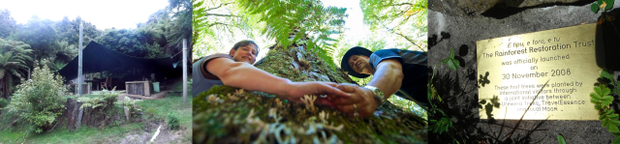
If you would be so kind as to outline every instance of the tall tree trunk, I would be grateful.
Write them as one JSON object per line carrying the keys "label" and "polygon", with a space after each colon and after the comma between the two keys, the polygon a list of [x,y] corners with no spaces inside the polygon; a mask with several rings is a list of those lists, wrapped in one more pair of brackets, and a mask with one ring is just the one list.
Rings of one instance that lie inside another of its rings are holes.
{"label": "tall tree trunk", "polygon": [[5,74],[5,78],[0,79],[0,83],[2,90],[2,94],[3,98],[4,98],[10,101],[10,97],[11,93],[9,85],[9,81],[7,77],[11,76],[10,75],[6,75],[7,74],[9,73],[5,73]]}
{"label": "tall tree trunk", "polygon": [[[373,116],[363,120],[358,118],[350,118],[343,113],[327,106],[319,106],[289,103],[272,95],[266,95],[260,92],[244,92],[228,86],[215,86],[208,91],[195,96],[193,100],[193,143],[202,143],[218,142],[225,143],[274,143],[303,142],[335,143],[339,142],[350,143],[413,143],[423,143],[427,140],[426,120],[406,110],[400,109],[389,103],[380,106]],[[334,69],[316,54],[308,51],[302,45],[286,49],[277,47],[269,51],[265,58],[255,64],[255,66],[277,76],[290,79],[292,81],[329,81],[339,83],[355,83],[346,73],[339,68]]]}
{"label": "tall tree trunk", "polygon": [[328,63],[318,57],[314,52],[306,50],[305,46],[292,47],[286,49],[279,47],[273,49],[261,60],[254,65],[256,67],[264,70],[274,75],[290,79],[292,81],[327,81],[339,83],[351,83],[356,84],[344,71],[339,68],[332,69]]}

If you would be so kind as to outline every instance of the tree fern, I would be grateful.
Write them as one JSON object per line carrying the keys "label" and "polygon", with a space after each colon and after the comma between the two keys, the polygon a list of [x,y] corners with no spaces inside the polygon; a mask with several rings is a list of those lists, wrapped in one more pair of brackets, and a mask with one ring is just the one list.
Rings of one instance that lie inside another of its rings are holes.
{"label": "tree fern", "polygon": [[8,99],[11,93],[14,86],[14,79],[18,80],[23,77],[27,75],[27,71],[28,67],[26,64],[32,60],[31,56],[32,52],[29,45],[24,43],[20,41],[15,41],[7,40],[0,39],[0,87],[2,96]]}
{"label": "tree fern", "polygon": [[244,12],[249,14],[244,16],[252,19],[259,20],[255,23],[264,23],[265,25],[260,28],[262,34],[271,39],[272,38],[276,40],[278,46],[286,48],[291,45],[295,44],[306,45],[308,51],[316,52],[324,60],[333,67],[335,65],[331,56],[326,54],[332,53],[336,50],[332,45],[338,41],[330,36],[338,36],[343,30],[343,28],[346,8],[324,7],[320,1],[312,0],[281,1],[277,0],[255,1],[237,0],[237,7]]}

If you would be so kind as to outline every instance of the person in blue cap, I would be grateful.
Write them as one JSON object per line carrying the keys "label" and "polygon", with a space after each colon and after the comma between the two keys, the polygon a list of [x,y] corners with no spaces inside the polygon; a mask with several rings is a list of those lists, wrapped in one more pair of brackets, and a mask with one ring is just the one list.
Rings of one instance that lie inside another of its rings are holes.
{"label": "person in blue cap", "polygon": [[390,96],[394,94],[402,98],[414,101],[420,105],[426,106],[428,104],[427,91],[428,68],[427,67],[427,53],[423,52],[397,49],[384,49],[373,52],[363,47],[353,47],[345,53],[341,63],[341,68],[354,77],[363,78],[373,75],[371,80],[366,86],[360,86],[353,84],[340,84],[336,87],[347,93],[351,93],[351,97],[337,97],[332,101],[336,108],[350,116],[359,117],[367,117],[372,116],[377,107],[386,101]]}

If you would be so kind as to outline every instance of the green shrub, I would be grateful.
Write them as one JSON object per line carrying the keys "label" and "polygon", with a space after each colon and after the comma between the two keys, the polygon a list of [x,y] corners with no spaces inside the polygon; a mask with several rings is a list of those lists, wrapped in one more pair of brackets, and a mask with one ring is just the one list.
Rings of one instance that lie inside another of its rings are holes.
{"label": "green shrub", "polygon": [[167,116],[167,120],[168,128],[172,129],[170,130],[174,130],[178,129],[180,125],[179,122],[178,118],[177,118],[174,116],[170,114]]}
{"label": "green shrub", "polygon": [[13,99],[7,107],[8,112],[16,114],[29,128],[28,133],[33,132],[40,133],[52,127],[54,122],[57,120],[57,116],[61,115],[63,110],[65,109],[63,100],[65,100],[62,96],[68,90],[63,84],[63,79],[61,76],[53,74],[45,64],[41,64],[41,66],[35,68],[30,79],[17,86],[17,91],[13,94]]}
{"label": "green shrub", "polygon": [[113,107],[115,102],[117,102],[117,98],[119,94],[123,92],[124,91],[115,91],[116,87],[114,87],[112,91],[105,90],[98,92],[92,94],[96,96],[94,97],[80,97],[76,100],[83,103],[80,108],[80,109],[85,108],[90,108],[93,110],[98,110],[102,112],[108,108],[109,108]]}
{"label": "green shrub", "polygon": [[4,99],[5,98],[0,98],[0,110],[3,110],[1,109],[5,107],[9,104],[8,100]]}
{"label": "green shrub", "polygon": [[139,115],[142,111],[141,107],[137,105],[137,103],[143,101],[141,100],[131,100],[128,96],[124,97],[124,101],[119,101],[115,103],[119,105],[122,107],[127,107],[129,109],[130,113],[130,117],[135,117]]}

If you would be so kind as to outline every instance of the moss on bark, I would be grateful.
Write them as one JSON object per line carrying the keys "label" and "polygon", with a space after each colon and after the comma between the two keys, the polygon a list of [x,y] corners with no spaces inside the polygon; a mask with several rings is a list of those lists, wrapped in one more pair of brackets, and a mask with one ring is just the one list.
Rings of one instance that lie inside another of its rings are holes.
{"label": "moss on bark", "polygon": [[[317,106],[314,111],[302,104],[289,103],[280,99],[273,95],[260,92],[248,92],[228,86],[216,86],[194,97],[193,102],[193,137],[194,143],[247,143],[251,142],[266,143],[285,143],[289,142],[298,143],[365,143],[427,143],[427,125],[425,120],[409,111],[403,110],[389,103],[380,106],[372,117],[366,118],[352,118],[337,110],[326,106]],[[302,46],[285,49],[279,49],[271,50],[264,59],[258,62],[255,66],[277,76],[288,78],[294,81],[330,81],[340,83],[355,83],[346,73],[339,68],[332,69],[325,61],[317,58],[317,54],[305,50]]]}

